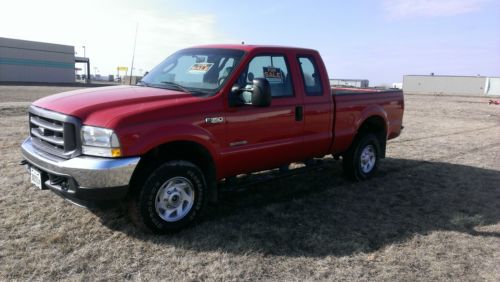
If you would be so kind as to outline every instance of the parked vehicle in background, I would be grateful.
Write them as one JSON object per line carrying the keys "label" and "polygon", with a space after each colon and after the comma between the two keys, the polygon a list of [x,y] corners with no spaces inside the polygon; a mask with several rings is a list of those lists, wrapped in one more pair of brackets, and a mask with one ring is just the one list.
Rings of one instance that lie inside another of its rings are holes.
{"label": "parked vehicle in background", "polygon": [[387,140],[397,137],[401,132],[404,106],[403,93],[399,90],[347,89],[332,89],[322,59],[317,51],[299,48],[241,45],[210,45],[181,50],[169,57],[149,73],[136,86],[116,86],[73,91],[46,97],[36,101],[29,108],[30,136],[22,145],[22,153],[30,171],[32,183],[42,189],[47,188],[73,201],[91,201],[113,199],[127,199],[132,220],[140,227],[160,233],[181,229],[195,220],[204,209],[209,200],[216,201],[219,183],[233,176],[280,167],[290,163],[322,157],[329,154],[342,157],[346,175],[355,180],[365,180],[375,175],[380,159],[385,157]]}

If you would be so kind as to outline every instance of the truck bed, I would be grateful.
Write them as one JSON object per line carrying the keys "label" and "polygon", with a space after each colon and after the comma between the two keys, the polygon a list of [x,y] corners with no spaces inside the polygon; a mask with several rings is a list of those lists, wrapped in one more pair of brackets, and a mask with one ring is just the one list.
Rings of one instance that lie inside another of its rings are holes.
{"label": "truck bed", "polygon": [[343,152],[348,149],[356,134],[356,130],[360,126],[355,122],[363,121],[365,117],[370,116],[375,112],[386,112],[385,116],[380,116],[388,123],[387,134],[387,139],[395,138],[400,135],[402,128],[402,120],[404,108],[404,102],[403,91],[398,89],[353,88],[344,88],[332,87],[332,97],[334,102],[335,112],[333,133],[334,131],[334,153],[338,153]]}

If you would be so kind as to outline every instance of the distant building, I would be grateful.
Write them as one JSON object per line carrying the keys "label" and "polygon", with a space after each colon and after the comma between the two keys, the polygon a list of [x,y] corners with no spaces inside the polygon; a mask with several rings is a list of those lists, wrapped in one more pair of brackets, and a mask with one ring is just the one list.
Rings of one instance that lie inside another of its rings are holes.
{"label": "distant building", "polygon": [[392,83],[392,87],[390,88],[397,89],[403,89],[403,83],[399,82],[400,83]]}
{"label": "distant building", "polygon": [[333,86],[348,87],[367,88],[369,87],[369,80],[363,79],[330,79],[330,85]]}
{"label": "distant building", "polygon": [[403,79],[403,89],[405,93],[426,94],[453,95],[467,95],[472,96],[495,95],[495,96],[500,95],[500,77],[470,76],[455,76],[433,75],[405,75]]}
{"label": "distant building", "polygon": [[75,82],[75,53],[74,46],[47,43],[4,38],[0,37],[0,82],[31,82],[54,83],[71,83]]}
{"label": "distant building", "polygon": [[125,75],[121,81],[122,84],[130,84],[134,85],[139,82],[142,78],[142,76],[132,76],[132,80],[131,82],[130,76],[126,75],[126,77]]}

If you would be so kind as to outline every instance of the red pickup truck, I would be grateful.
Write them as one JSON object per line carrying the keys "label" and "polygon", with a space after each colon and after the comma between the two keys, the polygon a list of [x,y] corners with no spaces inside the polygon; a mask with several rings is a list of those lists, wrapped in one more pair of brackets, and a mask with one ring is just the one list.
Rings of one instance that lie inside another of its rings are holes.
{"label": "red pickup truck", "polygon": [[28,166],[32,183],[41,189],[49,189],[73,201],[90,201],[127,198],[132,219],[140,227],[160,233],[183,228],[197,218],[209,200],[216,200],[219,183],[236,175],[282,167],[288,164],[331,154],[342,158],[345,172],[352,179],[365,180],[376,172],[379,160],[385,156],[386,141],[399,135],[401,131],[404,106],[403,92],[396,90],[355,89],[332,89],[323,61],[317,51],[299,48],[241,45],[210,45],[181,50],[170,56],[150,72],[137,85],[85,89],[52,95],[35,101],[29,108],[29,124],[30,136],[22,145],[23,164]]}

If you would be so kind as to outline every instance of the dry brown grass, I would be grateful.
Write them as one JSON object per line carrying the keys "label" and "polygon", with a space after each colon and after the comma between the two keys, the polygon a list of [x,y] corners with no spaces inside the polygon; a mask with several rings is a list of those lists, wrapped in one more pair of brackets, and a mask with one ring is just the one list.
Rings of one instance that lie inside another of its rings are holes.
{"label": "dry brown grass", "polygon": [[19,144],[27,135],[26,103],[11,103],[31,100],[53,90],[43,89],[29,97],[23,96],[24,88],[0,87],[0,152],[2,156],[0,167],[0,280],[21,279],[52,280],[56,279],[225,280],[422,280],[476,280],[500,281],[500,106],[488,106],[486,98],[416,96],[406,95],[405,129],[403,135],[388,144],[388,158],[383,161],[377,178],[361,183],[352,183],[341,178],[341,164],[328,159],[323,169],[262,184],[243,192],[222,193],[219,205],[210,207],[203,221],[191,228],[171,236],[157,236],[144,234],[134,228],[122,208],[112,208],[90,211],[70,204],[48,191],[37,191],[31,186],[23,168],[17,165],[20,159]]}

